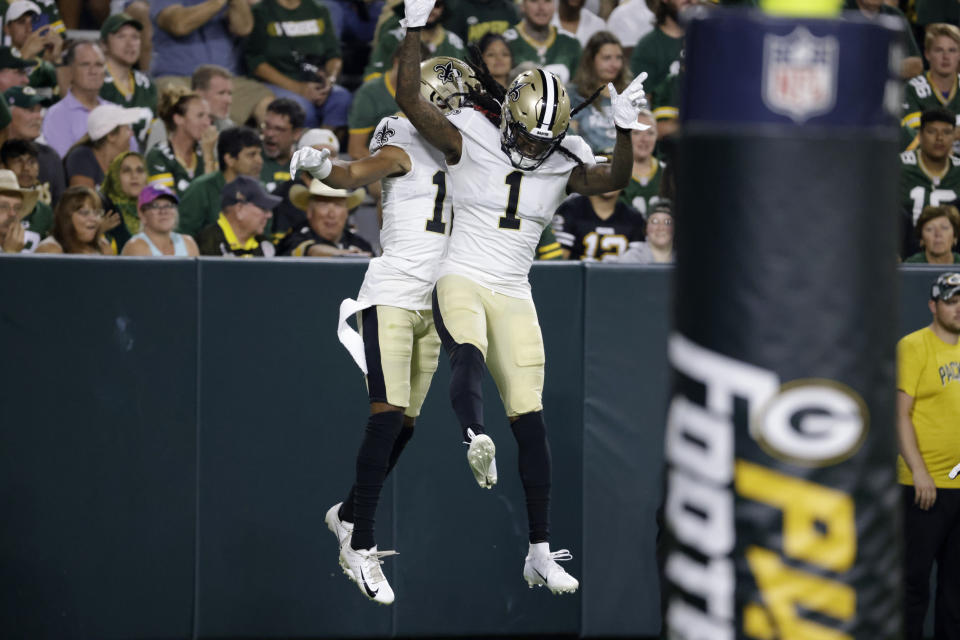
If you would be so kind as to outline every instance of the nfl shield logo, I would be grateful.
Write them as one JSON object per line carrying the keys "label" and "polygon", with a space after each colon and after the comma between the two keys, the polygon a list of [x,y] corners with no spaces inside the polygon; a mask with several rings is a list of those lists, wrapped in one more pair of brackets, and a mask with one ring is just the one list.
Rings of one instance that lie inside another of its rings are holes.
{"label": "nfl shield logo", "polygon": [[833,108],[836,99],[838,59],[838,40],[834,36],[815,37],[802,25],[786,36],[766,35],[764,41],[764,57],[762,77],[762,94],[764,102],[771,111],[791,118],[800,125],[810,118],[829,112]]}

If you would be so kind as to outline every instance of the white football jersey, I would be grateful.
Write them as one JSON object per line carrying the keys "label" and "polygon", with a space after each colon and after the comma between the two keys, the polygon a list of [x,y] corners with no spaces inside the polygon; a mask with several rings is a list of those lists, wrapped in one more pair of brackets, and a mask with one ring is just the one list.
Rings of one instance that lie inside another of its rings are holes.
{"label": "white football jersey", "polygon": [[407,119],[389,115],[379,123],[371,140],[370,149],[373,154],[384,146],[395,146],[404,150],[410,159],[411,169],[403,176],[384,178],[382,182],[382,226],[380,238],[382,255],[370,261],[357,301],[369,305],[389,305],[411,310],[431,309],[431,293],[438,276],[438,268],[446,249],[450,227],[451,197],[443,155],[423,140]]}
{"label": "white football jersey", "polygon": [[[497,293],[520,298],[531,298],[528,276],[544,226],[550,223],[559,205],[566,196],[566,184],[576,163],[559,151],[554,151],[541,166],[531,172],[515,169],[501,147],[499,129],[481,113],[471,108],[453,112],[446,117],[461,131],[462,151],[459,163],[447,167],[450,184],[456,197],[455,218],[446,257],[441,266],[439,275],[456,274],[467,277]],[[595,161],[588,145],[579,136],[566,136],[561,144],[588,165]]]}

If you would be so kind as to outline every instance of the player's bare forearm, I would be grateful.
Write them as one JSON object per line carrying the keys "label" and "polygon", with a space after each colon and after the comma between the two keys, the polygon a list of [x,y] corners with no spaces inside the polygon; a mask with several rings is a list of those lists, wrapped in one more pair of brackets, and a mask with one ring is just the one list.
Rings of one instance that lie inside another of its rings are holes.
{"label": "player's bare forearm", "polygon": [[595,195],[609,192],[624,188],[629,181],[633,165],[631,136],[630,131],[617,128],[617,138],[612,161],[608,164],[596,164],[588,166],[579,166],[574,169],[568,181],[567,191],[579,193],[583,195]]}
{"label": "player's bare forearm", "polygon": [[323,180],[329,186],[340,189],[353,189],[370,184],[386,177],[401,175],[410,170],[409,156],[400,148],[393,146],[385,146],[375,154],[359,160],[348,162],[334,159],[331,173]]}
{"label": "player's bare forearm", "polygon": [[398,105],[423,138],[445,155],[447,161],[454,164],[459,161],[461,150],[461,140],[459,131],[444,116],[437,107],[423,99],[420,94],[420,28],[409,28],[400,46],[396,98]]}

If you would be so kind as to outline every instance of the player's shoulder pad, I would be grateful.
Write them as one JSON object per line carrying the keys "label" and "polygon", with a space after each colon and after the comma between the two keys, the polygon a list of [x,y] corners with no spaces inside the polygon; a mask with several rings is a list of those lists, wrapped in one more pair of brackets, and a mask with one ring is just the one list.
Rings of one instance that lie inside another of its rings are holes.
{"label": "player's shoulder pad", "polygon": [[905,151],[900,154],[900,159],[902,164],[909,165],[917,165],[917,158],[916,153],[913,149],[909,151]]}
{"label": "player's shoulder pad", "polygon": [[407,119],[395,115],[384,117],[377,125],[370,140],[369,146],[370,154],[374,153],[384,146],[389,145],[403,147],[412,143],[416,132],[412,124]]}

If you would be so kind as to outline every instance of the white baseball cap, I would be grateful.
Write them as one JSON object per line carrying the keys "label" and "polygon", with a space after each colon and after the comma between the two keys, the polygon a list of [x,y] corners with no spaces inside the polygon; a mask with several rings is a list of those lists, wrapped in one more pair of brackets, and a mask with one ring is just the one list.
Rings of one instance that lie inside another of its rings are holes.
{"label": "white baseball cap", "polygon": [[321,145],[331,147],[336,155],[340,153],[340,144],[338,138],[331,130],[327,129],[314,128],[308,130],[302,134],[297,144],[297,149]]}
{"label": "white baseball cap", "polygon": [[9,5],[5,15],[5,21],[10,22],[18,19],[27,13],[33,13],[38,16],[42,15],[42,11],[38,5],[29,0],[16,0]]}
{"label": "white baseball cap", "polygon": [[96,141],[102,138],[121,125],[132,125],[145,117],[149,118],[148,114],[142,113],[147,109],[139,108],[124,108],[114,104],[101,104],[91,111],[87,119],[87,132],[91,141]]}

